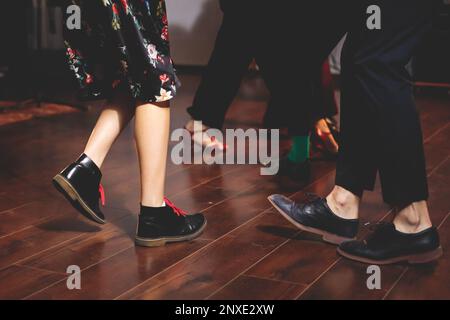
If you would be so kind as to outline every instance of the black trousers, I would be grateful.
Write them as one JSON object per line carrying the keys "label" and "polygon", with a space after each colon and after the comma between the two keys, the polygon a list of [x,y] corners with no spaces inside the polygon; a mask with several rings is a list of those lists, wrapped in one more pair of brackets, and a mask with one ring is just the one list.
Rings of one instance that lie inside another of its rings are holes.
{"label": "black trousers", "polygon": [[[309,88],[312,76],[344,34],[348,34],[342,57],[341,142],[336,175],[336,183],[359,196],[366,190],[373,190],[377,171],[380,175],[384,199],[388,204],[400,206],[427,199],[428,192],[421,127],[413,95],[412,82],[406,68],[421,40],[429,28],[432,15],[438,1],[432,0],[310,0],[301,2],[301,8],[294,8],[299,2],[284,0],[273,2],[260,0],[256,6],[260,13],[255,21],[245,18],[246,14],[236,18],[241,23],[237,31],[242,45],[251,44],[249,48],[256,48],[260,65],[265,67],[266,73],[273,75],[267,80],[269,89],[281,99],[285,114],[291,126],[297,125],[300,133],[309,126],[315,104]],[[381,9],[381,29],[370,30],[367,25],[368,9],[373,4]],[[239,61],[239,54],[223,42],[217,45],[227,51],[229,59],[224,69],[239,67],[233,63],[249,63],[249,61]],[[223,97],[219,93],[214,101],[220,103]],[[198,90],[208,90],[210,82]],[[294,41],[299,41],[300,45],[289,45]],[[211,127],[221,124],[210,122]]]}
{"label": "black trousers", "polygon": [[[187,110],[194,120],[201,120],[210,127],[218,128],[222,127],[226,113],[236,95],[242,80],[253,58],[257,61],[266,84],[271,94],[265,124],[274,127],[288,127],[290,135],[308,135],[311,127],[311,122],[325,115],[333,116],[335,111],[328,115],[320,86],[321,65],[317,66],[315,73],[307,72],[304,66],[309,50],[299,51],[295,56],[292,54],[298,45],[295,41],[287,41],[287,34],[283,34],[283,29],[275,29],[274,25],[283,26],[281,16],[273,15],[273,1],[259,0],[246,0],[242,1],[228,0],[222,0],[221,5],[224,15],[223,21],[217,37],[214,49],[197,91],[192,106]],[[300,96],[302,100],[293,99],[293,91]],[[309,105],[308,109],[312,114],[308,116],[303,105]],[[280,67],[282,60],[286,60],[286,67]],[[296,59],[291,61],[292,57]]]}
{"label": "black trousers", "polygon": [[[429,28],[435,2],[431,0],[360,0],[351,13],[347,39],[342,56],[343,71],[342,79],[341,126],[341,142],[336,177],[336,184],[358,195],[362,195],[363,191],[373,189],[377,171],[380,175],[384,200],[391,205],[401,206],[427,199],[428,192],[421,126],[413,96],[412,82],[406,68],[423,36]],[[367,7],[375,4],[381,8],[381,30],[370,30],[366,27]]]}

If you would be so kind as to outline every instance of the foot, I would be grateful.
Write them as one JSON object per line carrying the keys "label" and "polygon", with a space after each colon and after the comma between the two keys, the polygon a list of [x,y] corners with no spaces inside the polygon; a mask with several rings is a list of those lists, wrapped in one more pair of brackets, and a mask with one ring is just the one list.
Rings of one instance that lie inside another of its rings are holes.
{"label": "foot", "polygon": [[202,233],[205,228],[207,223],[204,215],[200,214],[187,215],[187,213],[173,205],[169,200],[165,199],[166,206],[160,207],[145,207],[141,206],[137,231],[135,242],[137,246],[152,247],[162,246],[167,243],[187,241],[197,238]]}
{"label": "foot", "polygon": [[331,120],[321,119],[316,124],[315,129],[312,134],[312,139],[315,148],[327,154],[332,157],[336,157],[338,153],[339,147],[336,136],[334,136],[338,134],[334,126],[332,125]]}
{"label": "foot", "polygon": [[273,195],[268,198],[271,203],[281,214],[285,218],[301,230],[320,235],[325,242],[335,244],[339,244],[345,241],[354,239],[358,230],[359,221],[356,219],[344,219],[334,214],[327,205],[326,199],[317,197],[313,200],[305,203],[298,204],[286,197],[281,195]]}
{"label": "foot", "polygon": [[293,162],[287,157],[280,159],[278,175],[282,176],[286,176],[296,181],[300,181],[305,182],[309,181],[311,176],[311,168],[310,161],[306,160],[305,162],[297,163]]}
{"label": "foot", "polygon": [[191,135],[192,141],[197,144],[205,148],[215,148],[219,150],[224,150],[228,147],[215,137],[208,134],[207,131],[210,128],[202,124],[201,125],[199,121],[191,120],[185,125],[185,129],[188,130]]}
{"label": "foot", "polygon": [[338,249],[338,253],[349,259],[369,264],[383,265],[404,262],[415,264],[427,263],[435,260],[442,256],[443,251],[440,245],[439,236],[436,228],[432,227],[417,233],[412,234],[399,232],[392,223],[380,223],[377,227],[373,234],[371,234],[367,240],[361,241],[350,241],[341,244]]}
{"label": "foot", "polygon": [[106,222],[103,214],[100,209],[99,200],[104,204],[104,193],[103,188],[100,183],[102,175],[100,170],[97,166],[87,155],[83,154],[80,158],[66,168],[60,173],[53,178],[53,183],[57,190],[64,195],[81,214],[92,221],[102,224]]}

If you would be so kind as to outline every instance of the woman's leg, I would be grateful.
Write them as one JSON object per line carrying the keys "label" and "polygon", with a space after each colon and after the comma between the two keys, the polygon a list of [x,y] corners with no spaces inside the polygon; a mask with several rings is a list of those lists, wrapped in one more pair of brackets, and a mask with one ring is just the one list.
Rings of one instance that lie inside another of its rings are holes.
{"label": "woman's leg", "polygon": [[141,179],[141,205],[135,242],[140,246],[151,247],[160,246],[170,242],[188,241],[197,238],[206,226],[206,219],[201,213],[188,215],[164,197],[164,192],[169,133],[170,115],[169,102],[151,103],[139,105],[136,109],[135,132],[135,138],[139,156]]}
{"label": "woman's leg", "polygon": [[140,105],[136,108],[135,131],[135,137],[139,158],[141,177],[141,202],[142,206],[153,207],[160,207],[164,202],[164,191],[169,134],[170,118],[170,110],[168,101],[163,103],[145,104]]}
{"label": "woman's leg", "polygon": [[85,154],[100,168],[113,144],[123,130],[128,124],[133,117],[135,112],[133,99],[125,93],[117,93],[108,106],[102,111],[92,132],[84,151]]}
{"label": "woman's leg", "polygon": [[114,142],[132,118],[134,114],[134,102],[126,93],[118,92],[112,100],[110,104],[103,110],[92,132],[83,154],[74,162],[67,167],[53,178],[53,182],[58,190],[71,202],[78,211],[89,219],[101,224],[105,223],[105,218],[99,206],[99,198],[104,205],[104,196],[103,189],[100,183],[102,176],[100,169],[106,156]]}

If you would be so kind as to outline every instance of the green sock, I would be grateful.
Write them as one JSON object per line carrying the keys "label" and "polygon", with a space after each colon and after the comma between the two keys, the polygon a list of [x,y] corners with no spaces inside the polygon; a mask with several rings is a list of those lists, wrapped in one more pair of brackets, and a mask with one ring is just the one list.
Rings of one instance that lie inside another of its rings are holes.
{"label": "green sock", "polygon": [[294,136],[292,139],[292,146],[290,151],[288,155],[288,159],[293,162],[296,163],[300,163],[305,162],[308,158],[309,160],[310,152],[310,137],[308,136]]}

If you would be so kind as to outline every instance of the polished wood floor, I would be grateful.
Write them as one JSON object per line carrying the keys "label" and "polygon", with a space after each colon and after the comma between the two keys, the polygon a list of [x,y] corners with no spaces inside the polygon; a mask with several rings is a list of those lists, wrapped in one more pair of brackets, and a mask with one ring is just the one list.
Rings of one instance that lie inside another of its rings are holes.
{"label": "polished wood floor", "polygon": [[[97,110],[41,119],[0,127],[0,299],[7,299],[450,299],[450,118],[450,99],[446,98],[418,97],[423,126],[430,187],[430,207],[434,224],[439,228],[446,254],[438,263],[422,266],[399,265],[382,267],[382,290],[367,290],[367,266],[342,259],[336,254],[334,246],[323,243],[316,237],[293,228],[273,210],[266,199],[269,194],[282,193],[300,201],[307,191],[325,195],[334,184],[334,163],[315,160],[313,179],[309,184],[301,185],[271,177],[259,176],[259,166],[226,165],[222,166],[168,165],[167,195],[182,208],[191,211],[202,211],[208,218],[208,228],[200,238],[192,242],[151,249],[135,247],[133,243],[139,192],[138,166],[131,127],[126,130],[114,147],[103,168],[107,200],[106,214],[109,223],[103,226],[88,223],[78,215],[52,187],[51,180],[53,175],[76,157],[81,151],[96,117]],[[264,109],[264,99],[236,99],[228,118],[227,125],[245,127],[259,125]],[[390,208],[382,203],[379,186],[376,191],[366,194],[362,208],[361,238],[366,235],[370,224],[390,218]],[[184,111],[189,104],[198,81],[198,76],[183,76],[184,86],[173,108],[173,128],[181,126],[188,117]],[[68,265],[78,265],[82,269],[81,290],[68,290],[66,286]]]}

